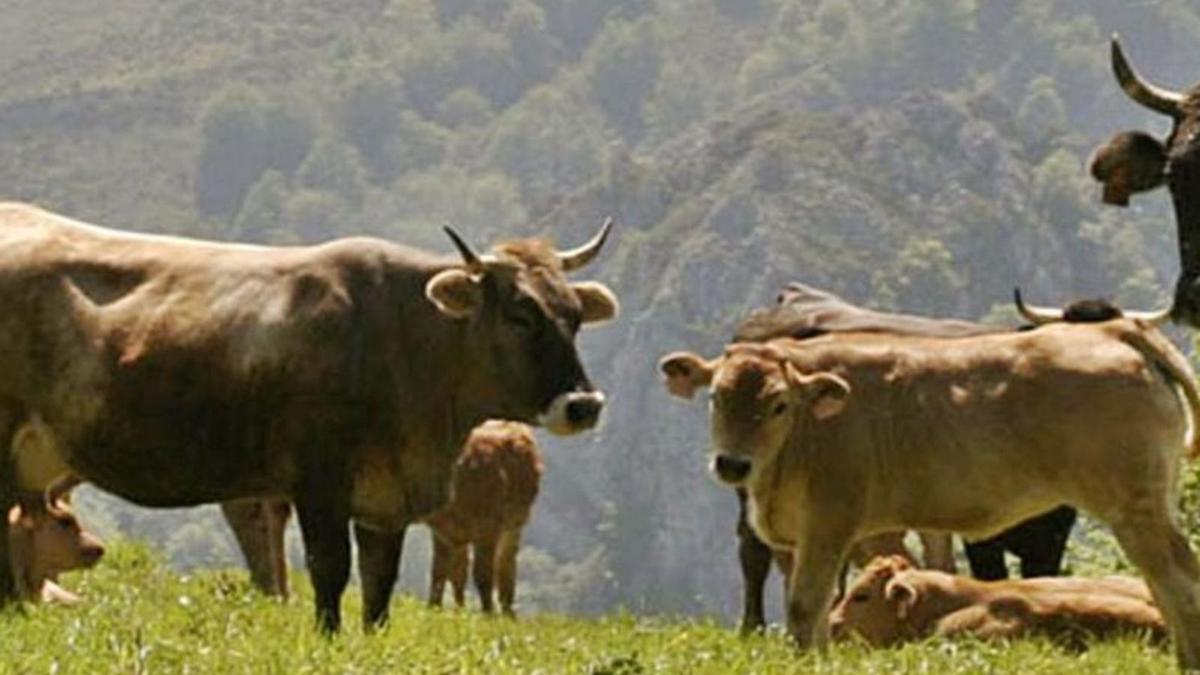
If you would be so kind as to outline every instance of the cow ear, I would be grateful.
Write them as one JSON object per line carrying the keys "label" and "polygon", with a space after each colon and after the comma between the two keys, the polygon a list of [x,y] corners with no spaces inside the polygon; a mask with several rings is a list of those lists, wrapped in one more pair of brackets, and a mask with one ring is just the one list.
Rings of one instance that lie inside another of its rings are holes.
{"label": "cow ear", "polygon": [[810,374],[801,373],[790,361],[784,361],[784,369],[788,380],[794,390],[800,393],[814,418],[824,420],[839,415],[844,410],[851,391],[850,385],[842,378],[831,373],[822,372]]}
{"label": "cow ear", "polygon": [[482,301],[482,290],[479,277],[459,268],[453,268],[441,272],[430,279],[426,286],[426,297],[445,314],[453,318],[464,318],[472,314]]}
{"label": "cow ear", "polygon": [[689,352],[675,352],[664,357],[659,363],[659,369],[665,377],[665,386],[670,393],[681,398],[692,398],[696,390],[707,387],[711,382],[714,369],[713,362],[707,362],[696,354]]}
{"label": "cow ear", "polygon": [[597,323],[607,321],[616,317],[619,311],[619,303],[614,293],[606,286],[598,282],[577,282],[570,285],[579,299],[582,307],[582,320],[584,324]]}
{"label": "cow ear", "polygon": [[890,602],[895,603],[897,618],[901,620],[907,619],[918,598],[918,592],[914,586],[902,579],[892,578],[885,587],[885,598]]}

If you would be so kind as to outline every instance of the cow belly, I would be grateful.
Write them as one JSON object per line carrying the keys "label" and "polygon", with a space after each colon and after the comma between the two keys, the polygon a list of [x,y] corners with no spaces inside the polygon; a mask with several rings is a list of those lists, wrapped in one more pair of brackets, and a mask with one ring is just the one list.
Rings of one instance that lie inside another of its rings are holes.
{"label": "cow belly", "polygon": [[287,491],[282,457],[272,460],[266,449],[267,428],[255,424],[196,423],[188,424],[173,420],[158,420],[138,425],[137,420],[125,417],[95,429],[72,445],[65,459],[73,470],[100,488],[142,505],[176,507]]}

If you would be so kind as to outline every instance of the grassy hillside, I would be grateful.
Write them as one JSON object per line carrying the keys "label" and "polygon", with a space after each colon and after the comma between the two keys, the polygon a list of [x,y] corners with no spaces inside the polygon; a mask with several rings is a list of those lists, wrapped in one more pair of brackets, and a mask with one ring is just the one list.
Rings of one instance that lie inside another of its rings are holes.
{"label": "grassy hillside", "polygon": [[623,614],[586,621],[554,615],[524,617],[514,622],[455,610],[431,611],[411,597],[398,597],[393,604],[393,622],[380,634],[365,637],[357,627],[358,593],[348,593],[349,630],[329,641],[313,631],[307,583],[297,583],[301,595],[284,604],[265,599],[250,590],[243,573],[217,570],[182,577],[142,546],[119,542],[95,571],[67,576],[64,583],[86,597],[83,605],[69,608],[41,606],[0,615],[0,673],[333,673],[682,673],[809,672],[832,673],[969,673],[988,672],[1055,673],[1128,673],[1169,671],[1172,662],[1166,652],[1132,640],[1101,645],[1082,655],[1065,652],[1045,642],[1024,642],[1010,646],[933,642],[894,650],[872,651],[857,647],[839,647],[826,655],[798,655],[780,634],[741,640],[733,631],[709,621],[646,619]]}
{"label": "grassy hillside", "polygon": [[[735,498],[706,475],[707,426],[702,406],[684,406],[664,394],[652,365],[666,351],[682,348],[714,353],[746,310],[770,302],[782,281],[801,279],[873,307],[972,318],[1004,318],[1015,283],[1038,304],[1102,294],[1130,307],[1152,308],[1167,298],[1178,264],[1169,200],[1162,193],[1138,199],[1128,211],[1104,207],[1082,165],[1091,148],[1119,128],[1165,130],[1165,121],[1125,99],[1109,73],[1107,38],[1119,31],[1139,70],[1164,86],[1185,86],[1199,77],[1200,9],[1194,0],[1130,3],[1123,0],[484,0],[106,0],[6,0],[0,24],[0,198],[27,200],[108,226],[285,244],[367,233],[449,253],[440,225],[449,222],[479,247],[502,236],[539,231],[573,246],[611,214],[619,225],[607,249],[585,276],[609,283],[622,299],[622,319],[580,337],[583,359],[611,402],[596,432],[571,439],[542,438],[548,470],[522,553],[528,605],[577,615],[629,610],[728,617],[738,609],[740,584],[734,547]],[[215,508],[152,512],[92,493],[79,504],[81,514],[106,535],[118,531],[157,544],[177,569],[236,564],[235,547]],[[1094,529],[1079,528],[1067,561],[1073,570],[1118,568],[1123,561]]]}

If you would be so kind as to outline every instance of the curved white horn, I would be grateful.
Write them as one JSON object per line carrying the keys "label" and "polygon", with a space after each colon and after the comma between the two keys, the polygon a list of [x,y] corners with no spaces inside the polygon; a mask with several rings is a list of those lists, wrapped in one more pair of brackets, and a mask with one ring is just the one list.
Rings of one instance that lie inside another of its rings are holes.
{"label": "curved white horn", "polygon": [[1153,326],[1157,326],[1161,325],[1169,320],[1173,312],[1173,307],[1168,307],[1163,309],[1151,311],[1124,311],[1123,314],[1126,318],[1137,319],[1145,322]]}
{"label": "curved white horn", "polygon": [[1111,41],[1111,58],[1113,72],[1122,89],[1134,100],[1155,111],[1174,117],[1179,115],[1183,98],[1181,93],[1159,87],[1143,80],[1128,62],[1119,43],[1118,36],[1114,34]]}
{"label": "curved white horn", "polygon": [[599,231],[591,240],[576,248],[565,251],[560,251],[558,255],[564,271],[568,272],[579,269],[587,264],[597,255],[607,238],[613,225],[613,220],[610,216],[604,222]]}

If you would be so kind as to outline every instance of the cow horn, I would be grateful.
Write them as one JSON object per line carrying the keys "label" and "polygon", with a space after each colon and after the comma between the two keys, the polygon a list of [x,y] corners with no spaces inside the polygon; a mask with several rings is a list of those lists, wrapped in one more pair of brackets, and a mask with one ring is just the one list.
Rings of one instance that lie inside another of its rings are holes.
{"label": "cow horn", "polygon": [[1119,43],[1118,36],[1114,34],[1111,41],[1111,57],[1113,72],[1122,89],[1134,100],[1155,111],[1174,117],[1179,115],[1183,97],[1180,93],[1159,87],[1143,80],[1128,62]]}
{"label": "cow horn", "polygon": [[1141,320],[1153,326],[1159,326],[1169,320],[1173,312],[1173,307],[1168,307],[1164,309],[1151,311],[1123,311],[1123,316],[1127,318]]}
{"label": "cow horn", "polygon": [[1025,305],[1019,287],[1014,287],[1014,303],[1019,313],[1027,320],[1036,325],[1042,325],[1063,320],[1063,312],[1057,309]]}
{"label": "cow horn", "polygon": [[484,263],[455,231],[452,227],[446,225],[442,227],[450,238],[460,253],[470,271],[475,272],[481,272],[484,268]]}
{"label": "cow horn", "polygon": [[587,264],[597,255],[607,238],[613,225],[613,220],[610,216],[603,223],[599,231],[591,240],[576,248],[566,251],[559,251],[558,256],[564,271],[569,272],[581,268]]}

